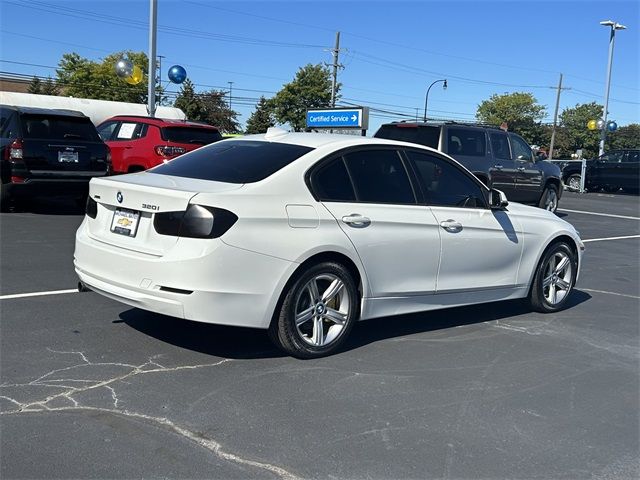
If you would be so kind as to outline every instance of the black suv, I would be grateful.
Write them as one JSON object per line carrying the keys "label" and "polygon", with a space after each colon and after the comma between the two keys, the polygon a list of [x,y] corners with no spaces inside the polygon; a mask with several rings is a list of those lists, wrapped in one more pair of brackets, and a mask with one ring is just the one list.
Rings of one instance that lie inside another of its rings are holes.
{"label": "black suv", "polygon": [[110,168],[110,157],[109,148],[100,138],[94,125],[88,117],[79,112],[67,110],[57,110],[0,105],[0,135],[1,195],[2,209],[7,210],[15,201],[38,195],[49,194],[76,195],[80,198],[87,194],[89,181],[92,177],[108,175]]}
{"label": "black suv", "polygon": [[495,127],[448,122],[444,123],[416,123],[394,122],[380,126],[374,137],[417,143],[437,149],[451,156],[472,172],[487,185],[503,191],[511,201],[535,204],[542,208],[555,212],[563,191],[560,168],[550,162],[537,160],[527,142],[518,135]]}
{"label": "black suv", "polygon": [[[614,192],[621,188],[632,193],[638,193],[640,186],[640,149],[623,149],[619,150],[611,150],[598,158],[586,161],[585,188],[592,190],[604,189],[605,191]],[[568,162],[562,166],[562,173],[564,182],[570,190],[579,190],[581,179],[581,162]]]}

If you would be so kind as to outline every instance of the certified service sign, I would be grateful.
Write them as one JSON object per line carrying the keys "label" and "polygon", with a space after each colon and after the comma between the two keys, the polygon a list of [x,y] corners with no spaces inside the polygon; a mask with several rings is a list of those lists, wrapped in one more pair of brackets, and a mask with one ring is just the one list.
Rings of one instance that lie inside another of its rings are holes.
{"label": "certified service sign", "polygon": [[365,130],[368,128],[369,111],[368,107],[355,107],[353,108],[336,108],[308,110],[306,116],[306,122],[307,128],[326,128],[345,129],[349,128]]}

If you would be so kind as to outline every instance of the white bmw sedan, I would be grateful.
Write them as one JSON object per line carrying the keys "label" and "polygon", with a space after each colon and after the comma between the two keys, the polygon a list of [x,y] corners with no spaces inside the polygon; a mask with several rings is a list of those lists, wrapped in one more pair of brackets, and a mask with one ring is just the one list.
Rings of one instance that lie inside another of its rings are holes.
{"label": "white bmw sedan", "polygon": [[74,262],[81,286],[135,307],[194,321],[266,329],[276,345],[295,357],[310,358],[330,354],[340,347],[357,320],[524,297],[536,311],[553,312],[564,308],[577,279],[585,246],[573,226],[544,210],[508,202],[501,192],[489,189],[455,160],[437,151],[409,143],[361,137],[287,132],[271,128],[266,134],[222,141],[199,149],[146,172],[91,180],[86,215],[76,235]]}

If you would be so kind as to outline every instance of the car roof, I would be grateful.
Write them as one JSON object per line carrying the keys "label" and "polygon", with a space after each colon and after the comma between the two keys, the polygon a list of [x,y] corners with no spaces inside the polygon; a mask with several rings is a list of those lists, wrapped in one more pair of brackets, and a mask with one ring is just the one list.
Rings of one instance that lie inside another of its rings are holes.
{"label": "car roof", "polygon": [[[449,126],[470,128],[483,129],[502,130],[499,126],[479,123],[472,123],[449,121],[429,121],[425,122],[423,121],[403,120],[401,121],[396,121],[383,124],[381,126],[391,126],[411,128],[414,127],[436,127]],[[510,134],[514,132],[506,132]]]}
{"label": "car roof", "polygon": [[342,144],[345,146],[370,145],[374,144],[387,145],[403,145],[415,147],[415,144],[393,140],[352,135],[309,132],[289,132],[275,128],[270,128],[267,133],[262,134],[246,135],[239,138],[224,140],[225,141],[242,141],[246,140],[257,141],[264,141],[278,143],[284,143],[309,147],[312,148],[318,148],[331,145]]}
{"label": "car roof", "polygon": [[157,118],[153,117],[133,115],[116,115],[105,120],[101,123],[105,123],[109,121],[120,120],[143,121],[146,123],[159,126],[182,127],[196,127],[206,129],[213,129],[218,130],[218,128],[214,126],[205,123],[186,120]]}
{"label": "car roof", "polygon": [[89,118],[80,111],[61,109],[51,109],[34,107],[30,107],[7,105],[0,105],[1,108],[15,111],[21,113],[37,115],[45,115],[66,116],[70,116],[84,118]]}

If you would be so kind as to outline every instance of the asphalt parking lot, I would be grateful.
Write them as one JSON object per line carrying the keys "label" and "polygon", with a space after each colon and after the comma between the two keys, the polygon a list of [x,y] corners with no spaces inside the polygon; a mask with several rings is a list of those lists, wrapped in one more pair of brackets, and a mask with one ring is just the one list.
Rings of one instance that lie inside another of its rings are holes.
{"label": "asphalt parking lot", "polygon": [[[587,248],[580,279],[567,311],[548,315],[528,312],[518,301],[367,321],[356,326],[343,353],[307,362],[283,356],[269,344],[265,332],[198,324],[133,309],[92,293],[73,293],[77,281],[72,265],[74,233],[83,215],[72,202],[35,203],[31,211],[1,215],[0,474],[2,478],[345,478],[633,479],[640,477],[639,435],[640,200],[638,196],[564,193],[558,214],[578,227]],[[24,296],[35,291],[50,295]]]}

